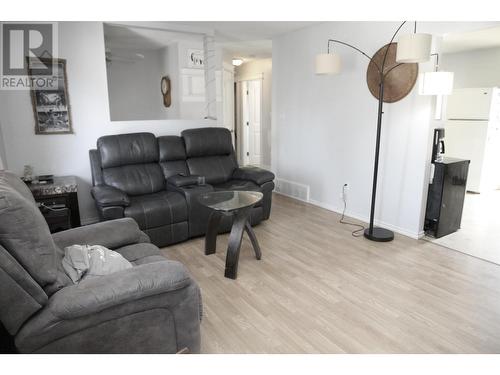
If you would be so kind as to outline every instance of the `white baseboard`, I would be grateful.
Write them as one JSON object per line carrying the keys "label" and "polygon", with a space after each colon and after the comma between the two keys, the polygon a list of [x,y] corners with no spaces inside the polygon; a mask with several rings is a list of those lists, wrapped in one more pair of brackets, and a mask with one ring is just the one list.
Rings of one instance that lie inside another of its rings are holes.
{"label": "white baseboard", "polygon": [[[418,232],[408,231],[408,230],[380,220],[374,220],[375,225],[383,227],[392,231],[414,239],[420,239],[422,235]],[[343,209],[340,207],[333,206],[333,205],[311,199],[307,202],[334,212],[341,214]],[[365,215],[350,211],[351,210],[346,210],[345,215],[360,221],[366,224],[369,222],[369,216]]]}
{"label": "white baseboard", "polygon": [[273,193],[277,194],[290,198],[294,199],[301,202],[313,204],[311,201],[299,198],[300,197],[293,196],[289,194],[277,190],[273,190]]}
{"label": "white baseboard", "polygon": [[[415,239],[421,239],[424,235],[423,231],[418,232],[408,231],[408,230],[391,224],[380,220],[374,220],[375,225],[380,226],[402,235]],[[306,200],[280,192],[275,191],[275,193],[300,201],[335,212],[342,215],[343,208],[328,203],[322,202],[312,199]],[[346,216],[360,221],[366,224],[369,222],[369,217],[365,215],[354,212],[347,209],[345,213]]]}
{"label": "white baseboard", "polygon": [[275,191],[298,200],[308,202],[310,197],[310,186],[283,179],[277,177],[274,181],[275,185]]}

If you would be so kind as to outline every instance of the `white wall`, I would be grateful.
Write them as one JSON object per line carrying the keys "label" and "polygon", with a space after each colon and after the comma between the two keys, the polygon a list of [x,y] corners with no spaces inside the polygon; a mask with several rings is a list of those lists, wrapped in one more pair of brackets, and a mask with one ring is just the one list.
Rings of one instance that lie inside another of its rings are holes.
{"label": "white wall", "polygon": [[[314,58],[317,53],[326,52],[327,38],[334,38],[354,44],[369,54],[373,53],[389,41],[398,24],[390,22],[328,22],[299,30],[273,39],[273,58],[272,167],[279,178],[310,186],[310,198],[312,202],[336,211],[341,211],[340,193],[344,183],[350,183],[348,198],[348,214],[365,220],[369,217],[377,116],[377,102],[368,91],[366,83],[367,58],[348,48],[340,46],[333,46],[342,56],[344,68],[341,74],[334,76],[314,76]],[[421,234],[426,196],[430,148],[430,128],[435,125],[431,120],[433,105],[432,97],[419,96],[415,88],[407,97],[396,103],[384,105],[376,219],[390,229],[415,237]],[[419,23],[419,31],[439,34],[477,29],[494,25],[494,23]],[[432,70],[432,63],[420,64],[420,71]],[[408,25],[403,31],[411,32],[412,26]]]}
{"label": "white wall", "polygon": [[110,116],[113,121],[142,120],[152,120],[172,118],[176,118],[169,115],[169,108],[165,108],[163,104],[163,98],[160,91],[160,80],[163,75],[172,75],[164,61],[164,54],[162,50],[127,50],[123,49],[119,50],[116,49],[112,51],[119,56],[133,57],[135,53],[141,53],[145,58],[134,61],[122,61],[118,59],[113,60],[107,64],[107,72],[110,108]]}
{"label": "white wall", "polygon": [[[181,41],[177,43],[178,53],[178,68],[179,66],[178,77],[182,76],[182,69],[193,69],[204,70],[204,67],[199,67],[193,68],[188,66],[188,49],[194,49],[203,50],[204,46],[202,41]],[[207,114],[207,102],[192,102],[180,100],[179,111],[180,118],[185,119],[203,119]],[[183,89],[181,79],[179,79],[177,95],[182,96]],[[208,69],[212,68],[207,66]]]}
{"label": "white wall", "polygon": [[262,166],[271,166],[271,120],[272,98],[272,58],[260,59],[247,62],[235,68],[235,80],[241,80],[254,79],[257,77],[263,77],[262,90],[262,108],[261,139],[261,160]]}
{"label": "white wall", "polygon": [[467,51],[456,53],[444,54],[440,56],[440,69],[444,71],[450,71],[454,72],[454,88],[489,87],[500,86],[500,48],[495,48],[491,49],[484,49]]}
{"label": "white wall", "polygon": [[1,125],[0,123],[0,170],[5,169],[9,166],[6,165],[6,158],[5,145],[2,132]]}
{"label": "white wall", "polygon": [[163,71],[161,73],[161,77],[166,75],[170,78],[171,94],[171,104],[169,108],[164,107],[162,95],[161,97],[161,105],[166,114],[166,118],[173,119],[180,119],[180,104],[181,92],[179,68],[179,59],[177,44],[171,45],[161,49],[160,53],[161,63],[163,67]]}
{"label": "white wall", "polygon": [[103,25],[99,22],[61,22],[59,26],[59,57],[67,59],[68,88],[72,114],[73,126],[75,134],[69,135],[35,135],[33,111],[28,91],[0,91],[0,123],[6,148],[6,158],[9,169],[21,175],[25,164],[33,165],[36,174],[76,175],[78,179],[80,209],[83,222],[87,222],[98,219],[90,194],[91,178],[88,155],[88,150],[95,147],[96,141],[99,136],[110,134],[147,131],[157,135],[174,134],[178,135],[183,129],[196,127],[215,126],[214,122],[202,120],[194,121],[170,120],[110,122],[107,87]]}
{"label": "white wall", "polygon": [[[203,50],[203,43],[199,41],[179,41],[164,48],[153,50],[139,50],[113,49],[112,54],[131,58],[137,53],[142,54],[145,58],[134,62],[116,60],[107,65],[107,74],[111,117],[112,121],[149,120],[176,119],[194,120],[203,119],[206,115],[206,102],[182,101],[183,89],[182,70],[187,68],[203,70],[203,67],[193,68],[188,67],[188,49],[195,49]],[[166,108],[163,103],[163,98],[160,91],[160,79],[167,74],[171,81],[171,96],[172,102],[170,107]]]}

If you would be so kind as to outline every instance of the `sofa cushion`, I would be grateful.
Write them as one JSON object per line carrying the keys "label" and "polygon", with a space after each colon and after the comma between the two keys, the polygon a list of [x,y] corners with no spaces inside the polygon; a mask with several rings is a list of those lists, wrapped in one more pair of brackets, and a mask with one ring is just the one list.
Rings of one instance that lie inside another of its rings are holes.
{"label": "sofa cushion", "polygon": [[36,202],[31,191],[28,187],[25,182],[24,182],[15,174],[10,171],[5,170],[1,170],[0,173],[3,179],[4,183],[10,186],[31,203],[36,204]]}
{"label": "sofa cushion", "polygon": [[164,190],[165,186],[165,179],[159,165],[155,163],[148,164],[129,165],[104,169],[103,172],[103,179],[105,184],[116,188],[131,196],[138,195],[149,194]]}
{"label": "sofa cushion", "polygon": [[184,187],[189,186],[198,185],[199,177],[201,176],[195,175],[184,176],[182,175],[176,175],[169,177],[167,180],[167,185],[171,187]]}
{"label": "sofa cushion", "polygon": [[179,175],[185,175],[189,174],[186,162],[186,155],[183,138],[176,136],[163,136],[158,138],[160,164],[165,180],[172,176]]}
{"label": "sofa cushion", "polygon": [[189,169],[189,174],[203,176],[208,184],[216,184],[228,181],[237,167],[237,164],[233,154],[229,155],[221,156],[212,156],[191,158],[186,161]]}
{"label": "sofa cushion", "polygon": [[159,157],[160,162],[167,161],[186,160],[186,153],[183,139],[178,136],[162,136],[158,137]]}
{"label": "sofa cushion", "polygon": [[134,262],[144,257],[159,256],[160,254],[158,247],[150,243],[138,243],[136,244],[128,245],[114,250],[119,253],[126,259],[130,262]]}
{"label": "sofa cushion", "polygon": [[159,247],[162,247],[187,240],[189,236],[188,220],[180,222],[166,225],[159,227],[144,229],[144,231],[149,237],[152,243]]}
{"label": "sofa cushion", "polygon": [[153,263],[158,262],[165,261],[168,259],[160,255],[155,255],[151,256],[143,257],[133,262],[134,265],[137,266],[144,264]]}
{"label": "sofa cushion", "polygon": [[124,213],[126,217],[130,217],[136,220],[142,230],[180,222],[187,220],[187,205],[183,196],[179,193],[168,191],[162,191],[157,193],[131,197],[130,200],[130,206],[126,207]]}
{"label": "sofa cushion", "polygon": [[62,270],[56,246],[51,235],[47,224],[39,209],[31,200],[26,198],[15,189],[19,184],[10,185],[11,177],[5,177],[5,173],[0,173],[0,243],[45,291],[49,295],[72,282],[69,279]]}
{"label": "sofa cushion", "polygon": [[180,175],[185,175],[183,176],[189,175],[189,171],[185,160],[178,160],[176,161],[168,161],[160,162],[160,164],[165,179],[167,179],[173,176]]}
{"label": "sofa cushion", "polygon": [[233,149],[231,133],[227,128],[217,127],[212,127],[210,128],[204,128],[184,130],[181,134],[185,144],[186,152],[188,158],[204,156],[225,155],[233,154]]}
{"label": "sofa cushion", "polygon": [[114,220],[110,220],[98,223],[86,225],[55,233],[52,236],[57,246],[62,249],[75,244],[100,245],[113,250],[119,249],[127,245],[147,240],[147,236],[140,230],[137,223],[132,218],[122,218]]}
{"label": "sofa cushion", "polygon": [[47,296],[38,284],[18,262],[13,258],[9,252],[0,245],[0,321],[11,335],[15,335],[24,322],[46,304],[48,300]]}
{"label": "sofa cushion", "polygon": [[100,137],[97,142],[97,147],[100,153],[101,159],[101,165],[103,169],[135,164],[142,164],[158,162],[159,158],[158,142],[155,136],[150,133],[132,133],[130,134],[111,135]]}

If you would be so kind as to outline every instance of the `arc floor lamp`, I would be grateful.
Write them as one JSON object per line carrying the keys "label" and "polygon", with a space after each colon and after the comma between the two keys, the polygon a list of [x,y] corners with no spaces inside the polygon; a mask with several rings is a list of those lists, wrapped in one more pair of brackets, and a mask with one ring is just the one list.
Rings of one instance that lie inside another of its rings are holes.
{"label": "arc floor lamp", "polygon": [[[420,33],[416,33],[416,23],[415,21],[413,33],[403,35],[398,39],[395,61],[388,66],[388,57],[395,38],[401,29],[406,23],[406,21],[399,25],[392,37],[388,45],[383,46],[372,58],[360,49],[352,45],[339,40],[329,39],[327,53],[316,55],[316,74],[336,74],[340,72],[341,66],[341,61],[339,55],[331,51],[330,46],[333,42],[353,49],[369,59],[369,70],[367,76],[370,74],[370,68],[375,69],[375,77],[378,84],[378,90],[371,90],[378,101],[377,130],[371,202],[370,221],[369,226],[364,232],[364,236],[368,239],[380,242],[385,242],[393,240],[394,236],[393,232],[384,228],[374,226],[374,219],[377,185],[379,159],[383,105],[384,101],[389,102],[397,101],[408,94],[414,86],[418,69],[418,65],[414,65],[417,69],[413,70],[414,76],[409,78],[410,83],[398,98],[384,98],[384,86],[391,73],[394,73],[395,69],[401,69],[408,64],[414,64],[429,61],[431,54],[432,35]],[[382,61],[380,64],[380,57]],[[409,71],[411,75],[411,68]]]}

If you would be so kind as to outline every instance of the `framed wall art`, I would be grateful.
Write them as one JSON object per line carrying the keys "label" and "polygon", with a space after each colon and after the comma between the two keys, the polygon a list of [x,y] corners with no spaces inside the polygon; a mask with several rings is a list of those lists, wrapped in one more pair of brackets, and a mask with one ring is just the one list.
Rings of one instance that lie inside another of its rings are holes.
{"label": "framed wall art", "polygon": [[188,49],[187,52],[187,66],[190,68],[202,68],[204,65],[204,51],[199,49]]}
{"label": "framed wall art", "polygon": [[[31,95],[35,121],[35,133],[43,135],[56,134],[69,134],[73,133],[69,100],[67,87],[66,60],[64,59],[27,58],[28,62],[28,75],[32,84],[31,90]],[[52,64],[51,75],[47,77],[46,68],[50,64]],[[35,84],[40,81],[43,84]]]}

